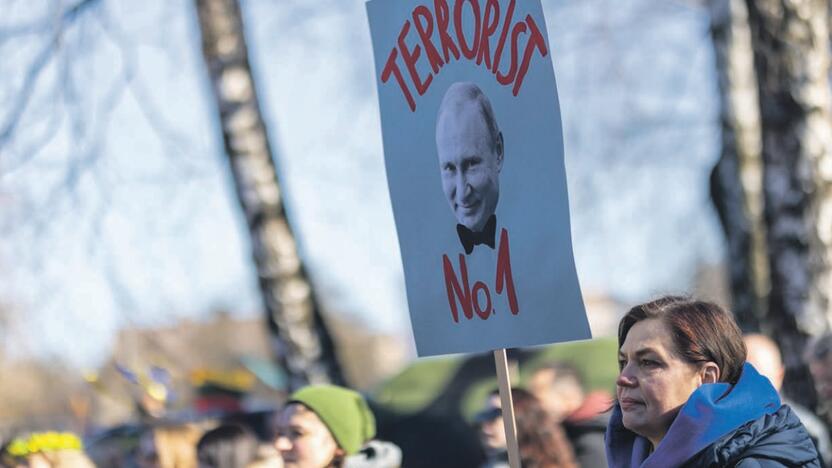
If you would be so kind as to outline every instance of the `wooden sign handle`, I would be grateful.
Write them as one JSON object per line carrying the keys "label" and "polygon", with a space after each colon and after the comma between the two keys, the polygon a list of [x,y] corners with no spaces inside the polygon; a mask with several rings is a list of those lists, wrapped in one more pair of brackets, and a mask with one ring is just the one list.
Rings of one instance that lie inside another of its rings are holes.
{"label": "wooden sign handle", "polygon": [[505,429],[508,455],[510,468],[521,468],[520,464],[519,449],[517,439],[517,432],[511,391],[511,387],[506,349],[502,348],[494,351],[494,354],[501,400],[502,414]]}

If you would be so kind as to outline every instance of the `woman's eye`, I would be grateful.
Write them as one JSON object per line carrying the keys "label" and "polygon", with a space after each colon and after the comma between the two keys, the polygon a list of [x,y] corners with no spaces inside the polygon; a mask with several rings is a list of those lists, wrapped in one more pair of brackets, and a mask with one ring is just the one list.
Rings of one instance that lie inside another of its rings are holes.
{"label": "woman's eye", "polygon": [[642,361],[641,359],[641,365],[645,367],[654,367],[658,366],[658,362],[654,360],[647,359],[643,359]]}
{"label": "woman's eye", "polygon": [[302,431],[289,429],[288,430],[284,429],[285,430],[280,430],[276,432],[275,437],[282,437],[290,439],[295,439],[303,435]]}
{"label": "woman's eye", "polygon": [[626,360],[619,359],[618,362],[619,368],[620,370],[624,368],[626,366],[627,362]]}

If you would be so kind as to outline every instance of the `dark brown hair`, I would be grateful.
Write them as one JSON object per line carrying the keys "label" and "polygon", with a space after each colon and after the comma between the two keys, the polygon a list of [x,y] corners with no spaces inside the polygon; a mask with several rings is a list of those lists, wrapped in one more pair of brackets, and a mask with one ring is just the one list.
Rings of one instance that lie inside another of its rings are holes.
{"label": "dark brown hair", "polygon": [[520,389],[512,389],[512,393],[521,463],[524,468],[577,468],[572,448],[562,428],[549,414],[540,403],[530,392]]}
{"label": "dark brown hair", "polygon": [[259,443],[254,433],[247,427],[237,424],[224,424],[205,433],[199,440],[196,447],[199,461],[199,466],[215,468],[244,468],[255,460]]}
{"label": "dark brown hair", "polygon": [[678,296],[667,296],[633,307],[620,321],[618,332],[618,345],[620,349],[633,325],[644,320],[658,318],[670,329],[676,355],[688,363],[714,362],[720,369],[719,381],[734,384],[739,380],[746,357],[746,348],[740,331],[732,316],[716,304]]}

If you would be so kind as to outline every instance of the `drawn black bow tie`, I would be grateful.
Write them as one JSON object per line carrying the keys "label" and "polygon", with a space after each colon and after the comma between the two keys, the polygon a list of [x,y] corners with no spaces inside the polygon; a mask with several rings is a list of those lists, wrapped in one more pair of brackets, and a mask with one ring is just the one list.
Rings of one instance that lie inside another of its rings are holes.
{"label": "drawn black bow tie", "polygon": [[496,216],[492,215],[487,222],[482,231],[476,232],[472,231],[462,224],[457,224],[457,232],[461,243],[467,255],[471,253],[476,245],[484,244],[495,250]]}

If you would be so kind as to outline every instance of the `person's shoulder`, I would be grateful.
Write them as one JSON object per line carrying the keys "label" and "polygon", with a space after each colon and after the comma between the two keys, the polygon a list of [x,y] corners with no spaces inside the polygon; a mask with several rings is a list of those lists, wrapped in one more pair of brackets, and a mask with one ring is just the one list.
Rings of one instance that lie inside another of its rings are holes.
{"label": "person's shoulder", "polygon": [[813,467],[820,466],[817,452],[809,435],[796,415],[787,405],[782,405],[776,412],[764,415],[741,426],[727,434],[700,453],[696,459],[696,466],[735,466],[745,468],[791,466]]}
{"label": "person's shoulder", "polygon": [[813,441],[819,454],[825,465],[829,466],[832,465],[832,441],[830,438],[829,433],[824,422],[808,409],[792,401],[787,398],[783,398],[783,403],[789,406],[803,424],[810,437]]}
{"label": "person's shoulder", "polygon": [[397,468],[401,465],[402,457],[401,449],[396,445],[390,442],[375,440],[371,440],[365,444],[357,454],[347,457],[344,464],[344,468]]}
{"label": "person's shoulder", "polygon": [[783,403],[790,407],[806,428],[810,435],[817,433],[823,434],[828,438],[828,432],[823,422],[813,413],[809,409],[786,398],[783,398]]}

